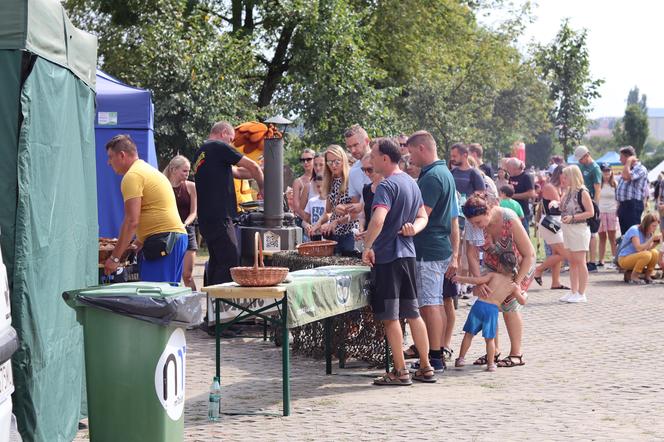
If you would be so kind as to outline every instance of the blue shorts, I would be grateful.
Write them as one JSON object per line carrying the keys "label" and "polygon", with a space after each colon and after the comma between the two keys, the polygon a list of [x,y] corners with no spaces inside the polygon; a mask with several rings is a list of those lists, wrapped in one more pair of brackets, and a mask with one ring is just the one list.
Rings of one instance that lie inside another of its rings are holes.
{"label": "blue shorts", "polygon": [[492,339],[496,337],[497,324],[499,313],[499,309],[497,305],[485,302],[478,299],[472,306],[462,331],[475,335],[481,330],[482,332],[482,336],[487,339]]}
{"label": "blue shorts", "polygon": [[182,277],[184,256],[187,250],[188,244],[188,238],[187,234],[179,234],[176,242],[170,254],[166,256],[152,260],[146,260],[141,252],[139,256],[139,279],[142,281],[157,282],[166,282],[179,284]]}

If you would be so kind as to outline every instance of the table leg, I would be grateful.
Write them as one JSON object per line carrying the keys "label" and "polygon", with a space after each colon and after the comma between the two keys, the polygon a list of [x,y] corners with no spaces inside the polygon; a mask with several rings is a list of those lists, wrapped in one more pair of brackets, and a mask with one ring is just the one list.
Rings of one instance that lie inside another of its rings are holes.
{"label": "table leg", "polygon": [[384,338],[385,354],[385,372],[389,372],[390,370],[390,350],[388,342],[386,337]]}
{"label": "table leg", "polygon": [[216,366],[216,376],[221,382],[220,371],[220,299],[215,299],[215,342],[216,362],[215,360]]}
{"label": "table leg", "polygon": [[288,322],[288,313],[287,296],[284,296],[282,303],[282,382],[283,404],[283,416],[290,416],[290,383],[289,334],[287,326]]}
{"label": "table leg", "polygon": [[331,328],[332,319],[328,317],[324,319],[324,325],[325,347],[326,374],[327,375],[332,375],[332,360],[331,337],[332,332]]}

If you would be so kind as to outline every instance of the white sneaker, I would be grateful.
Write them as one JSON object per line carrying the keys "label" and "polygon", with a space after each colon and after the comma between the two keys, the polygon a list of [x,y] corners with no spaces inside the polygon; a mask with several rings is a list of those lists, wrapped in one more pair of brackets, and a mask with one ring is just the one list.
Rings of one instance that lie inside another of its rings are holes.
{"label": "white sneaker", "polygon": [[568,298],[565,302],[572,303],[585,303],[587,302],[587,298],[585,294],[577,293]]}
{"label": "white sneaker", "polygon": [[576,294],[572,292],[568,292],[560,298],[559,299],[560,302],[568,302],[568,299]]}

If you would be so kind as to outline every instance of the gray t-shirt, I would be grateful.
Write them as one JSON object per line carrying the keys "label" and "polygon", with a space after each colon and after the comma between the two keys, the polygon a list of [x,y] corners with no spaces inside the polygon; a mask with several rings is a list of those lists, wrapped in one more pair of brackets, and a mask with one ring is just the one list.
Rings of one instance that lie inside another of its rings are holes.
{"label": "gray t-shirt", "polygon": [[401,236],[398,232],[405,223],[411,223],[415,220],[417,213],[423,202],[420,190],[415,181],[405,173],[399,172],[388,177],[377,186],[372,206],[372,210],[378,207],[383,207],[388,210],[382,230],[374,242],[373,247],[375,254],[375,263],[380,264],[389,263],[399,258],[416,257],[413,237]]}

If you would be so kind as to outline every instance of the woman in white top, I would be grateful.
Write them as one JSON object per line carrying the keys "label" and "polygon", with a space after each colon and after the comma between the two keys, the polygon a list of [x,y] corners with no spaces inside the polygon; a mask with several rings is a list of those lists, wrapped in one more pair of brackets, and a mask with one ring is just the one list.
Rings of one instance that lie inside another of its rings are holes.
{"label": "woman in white top", "polygon": [[616,193],[617,183],[609,164],[605,163],[601,165],[602,175],[602,179],[599,202],[600,215],[599,240],[599,261],[598,266],[604,266],[604,259],[606,251],[606,240],[608,239],[611,250],[611,255],[615,258],[616,250],[616,231],[618,226],[617,219],[617,206]]}

